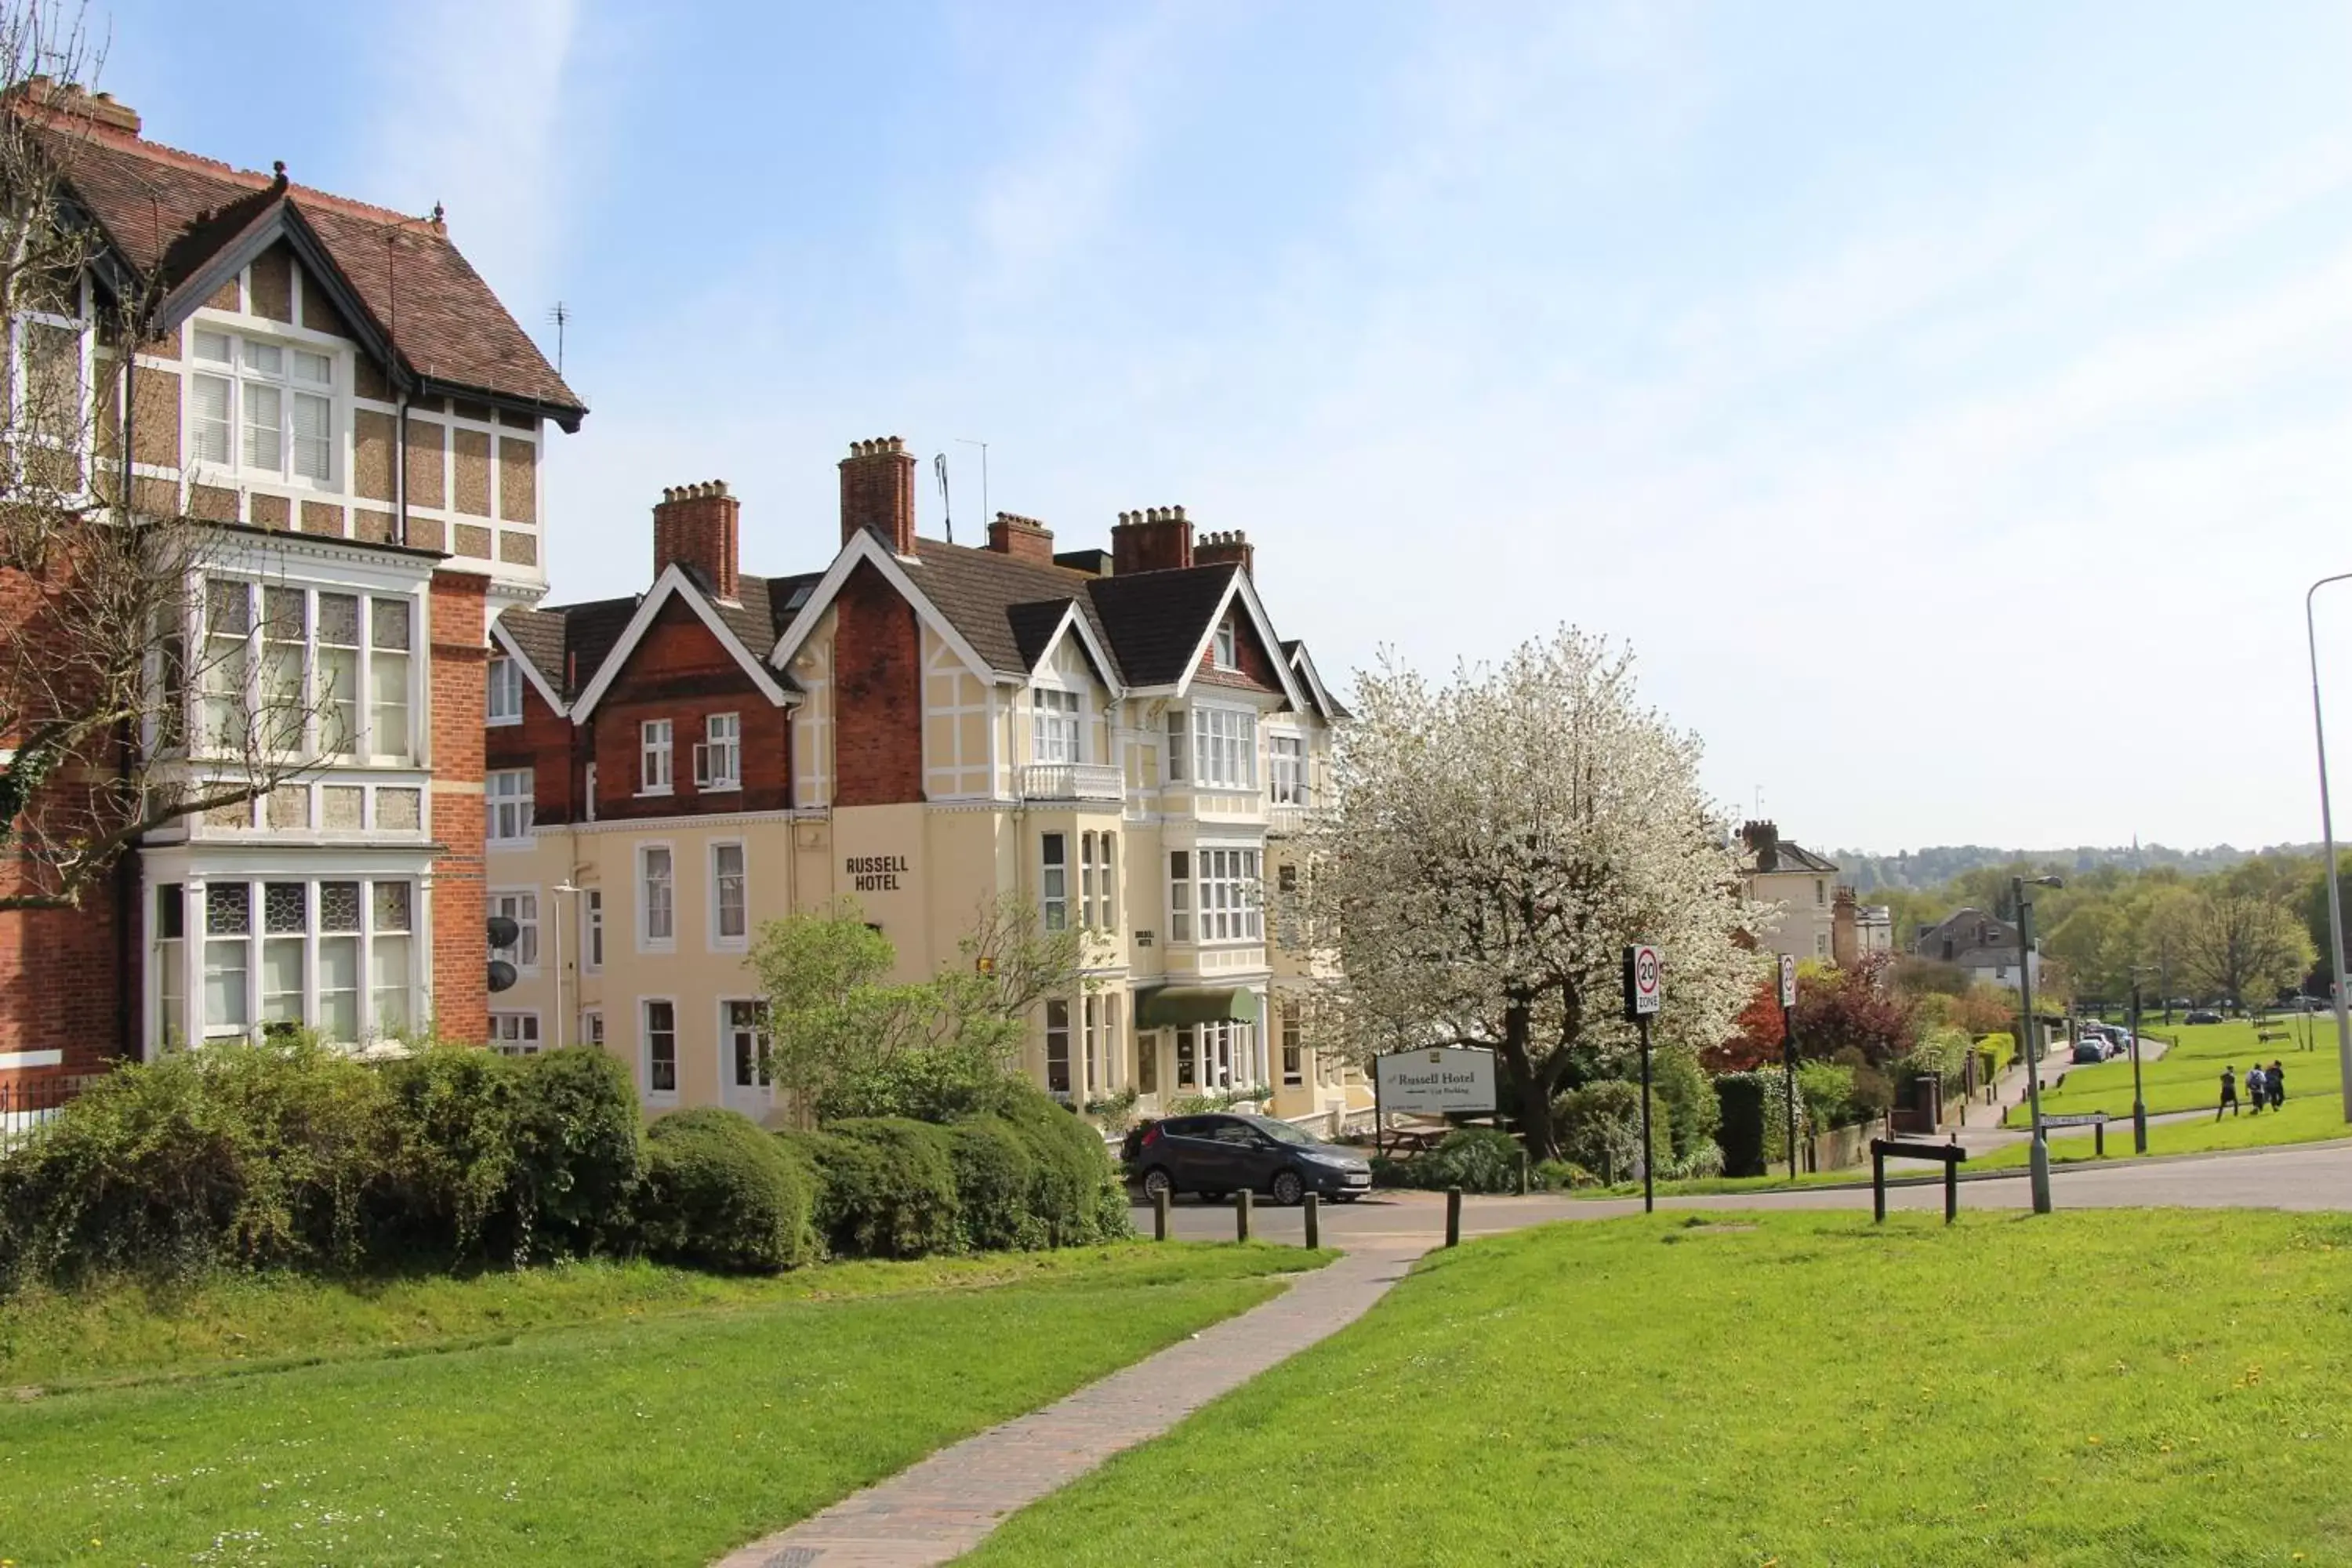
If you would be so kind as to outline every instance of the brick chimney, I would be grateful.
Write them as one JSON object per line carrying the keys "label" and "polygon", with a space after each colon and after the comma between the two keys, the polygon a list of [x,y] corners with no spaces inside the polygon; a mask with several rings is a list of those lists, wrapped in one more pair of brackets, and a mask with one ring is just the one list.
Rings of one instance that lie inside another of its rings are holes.
{"label": "brick chimney", "polygon": [[911,556],[915,550],[915,478],[917,460],[898,437],[852,442],[850,455],[840,463],[842,541],[846,545],[863,529],[876,532],[895,555]]}
{"label": "brick chimney", "polygon": [[1245,574],[1253,574],[1254,549],[1242,530],[1210,532],[1203,534],[1192,553],[1194,565],[1237,563]]}
{"label": "brick chimney", "polygon": [[1852,886],[1840,884],[1835,889],[1832,908],[1832,958],[1840,968],[1852,968],[1859,959],[1856,892]]}
{"label": "brick chimney", "polygon": [[1181,505],[1121,513],[1112,531],[1113,574],[1121,576],[1135,573],[1185,568],[1193,565],[1192,528]]}
{"label": "brick chimney", "polygon": [[58,81],[44,75],[33,75],[9,95],[58,116],[85,118],[100,125],[138,137],[142,128],[141,116],[129,106],[116,101],[109,92],[89,93],[78,83]]}
{"label": "brick chimney", "polygon": [[987,549],[1012,558],[1045,565],[1055,564],[1052,531],[1035,520],[999,511],[989,525]]}
{"label": "brick chimney", "polygon": [[1757,872],[1772,872],[1779,868],[1777,825],[1769,821],[1748,821],[1742,826],[1741,837],[1753,856]]}
{"label": "brick chimney", "polygon": [[665,489],[662,500],[654,510],[654,565],[656,577],[674,563],[692,569],[719,598],[732,603],[739,599],[740,501],[730,495],[724,481],[712,480]]}

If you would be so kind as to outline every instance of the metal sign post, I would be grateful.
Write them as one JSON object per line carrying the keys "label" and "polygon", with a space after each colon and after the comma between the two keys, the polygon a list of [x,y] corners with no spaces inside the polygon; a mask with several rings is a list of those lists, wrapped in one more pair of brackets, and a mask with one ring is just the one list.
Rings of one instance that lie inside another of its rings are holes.
{"label": "metal sign post", "polygon": [[1654,1212],[1654,1179],[1652,1129],[1651,1019],[1659,1010],[1662,995],[1660,954],[1657,947],[1635,943],[1625,950],[1623,967],[1624,1005],[1627,1018],[1637,1026],[1640,1041],[1642,1078],[1641,1156],[1643,1161],[1645,1213]]}
{"label": "metal sign post", "polygon": [[1798,1176],[1798,1126],[1796,1106],[1797,1047],[1793,1029],[1793,1008],[1797,995],[1797,961],[1792,954],[1781,954],[1779,961],[1780,997],[1783,1014],[1784,1036],[1784,1086],[1790,1176],[1792,1183]]}

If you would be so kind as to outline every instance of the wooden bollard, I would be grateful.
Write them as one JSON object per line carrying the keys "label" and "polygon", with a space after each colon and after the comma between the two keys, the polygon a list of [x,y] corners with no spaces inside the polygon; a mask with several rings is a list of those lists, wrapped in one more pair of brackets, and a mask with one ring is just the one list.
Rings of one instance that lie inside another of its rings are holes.
{"label": "wooden bollard", "polygon": [[1245,1242],[1251,1239],[1253,1192],[1245,1187],[1236,1190],[1234,1196],[1237,1242]]}
{"label": "wooden bollard", "polygon": [[1163,1186],[1153,1194],[1154,1226],[1154,1240],[1160,1242],[1165,1242],[1169,1236],[1171,1193],[1169,1189]]}
{"label": "wooden bollard", "polygon": [[1458,1246],[1460,1237],[1460,1226],[1463,1192],[1456,1184],[1446,1189],[1446,1225],[1445,1246],[1450,1248]]}
{"label": "wooden bollard", "polygon": [[1307,1248],[1313,1249],[1319,1247],[1318,1195],[1311,1191],[1305,1194],[1303,1202],[1304,1242]]}
{"label": "wooden bollard", "polygon": [[1530,1160],[1528,1152],[1523,1147],[1518,1153],[1517,1174],[1517,1194],[1523,1197],[1530,1191]]}

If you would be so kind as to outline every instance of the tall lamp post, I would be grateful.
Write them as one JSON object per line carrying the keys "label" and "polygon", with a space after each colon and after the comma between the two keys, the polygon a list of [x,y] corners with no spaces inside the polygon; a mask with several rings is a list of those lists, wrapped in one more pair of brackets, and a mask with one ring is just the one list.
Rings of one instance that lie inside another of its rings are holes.
{"label": "tall lamp post", "polygon": [[2029,877],[2012,877],[2012,893],[2018,918],[2020,951],[2021,1021],[2029,1075],[2030,1114],[2032,1135],[2029,1156],[2032,1209],[2038,1215],[2052,1213],[2049,1158],[2040,1104],[2040,1055],[2032,1004],[2032,903],[2027,889],[2030,886],[2063,887],[2063,879],[2055,876]]}
{"label": "tall lamp post", "polygon": [[2142,1063],[2140,1037],[2142,974],[2147,972],[2143,966],[2134,966],[2131,971],[2131,1003],[2128,1028],[2134,1082],[2133,1121],[2136,1154],[2147,1153],[2147,1121],[2142,1086]]}
{"label": "tall lamp post", "polygon": [[2330,931],[2330,971],[2334,979],[2334,1008],[2337,1030],[2344,1116],[2352,1123],[2352,1018],[2347,1018],[2347,1001],[2344,932],[2337,860],[2333,834],[2316,651],[2314,599],[2319,587],[2352,578],[2352,573],[2329,575],[2314,582],[2306,592],[2306,628],[2322,816],[2326,880]]}

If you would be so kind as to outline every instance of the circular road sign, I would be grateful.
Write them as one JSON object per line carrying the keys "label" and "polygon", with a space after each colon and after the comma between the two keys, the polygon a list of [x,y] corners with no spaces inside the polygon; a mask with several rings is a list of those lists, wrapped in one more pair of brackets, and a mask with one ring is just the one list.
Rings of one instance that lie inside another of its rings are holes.
{"label": "circular road sign", "polygon": [[1634,1000],[1637,1013],[1645,1014],[1657,1012],[1660,1003],[1660,960],[1658,949],[1648,945],[1637,945],[1633,952]]}

